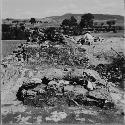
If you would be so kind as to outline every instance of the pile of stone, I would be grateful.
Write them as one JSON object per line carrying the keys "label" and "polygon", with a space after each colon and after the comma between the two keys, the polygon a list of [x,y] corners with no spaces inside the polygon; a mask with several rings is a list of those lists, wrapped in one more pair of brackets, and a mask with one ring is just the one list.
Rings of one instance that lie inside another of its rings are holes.
{"label": "pile of stone", "polygon": [[[27,105],[38,106],[42,107],[45,105],[49,105],[53,106],[62,104],[63,105],[70,105],[68,106],[75,105],[73,106],[89,105],[96,106],[102,108],[106,106],[111,108],[116,106],[117,107],[122,98],[123,94],[115,85],[111,83],[113,79],[117,77],[117,80],[121,79],[123,73],[119,72],[122,68],[119,64],[115,65],[107,66],[106,67],[102,65],[97,67],[93,70],[91,69],[87,69],[88,59],[85,52],[87,50],[84,48],[78,48],[74,42],[67,36],[62,36],[65,37],[65,44],[59,44],[53,45],[51,41],[46,39],[45,34],[38,35],[41,33],[37,30],[31,32],[31,36],[29,43],[21,44],[18,49],[14,51],[12,56],[7,58],[3,64],[6,68],[6,62],[12,62],[12,58],[16,58],[18,62],[28,62],[26,63],[32,62],[42,64],[42,63],[47,64],[47,63],[65,66],[73,66],[71,67],[81,66],[83,69],[74,69],[69,71],[63,76],[63,72],[57,73],[59,74],[57,77],[55,71],[51,72],[47,72],[43,78],[30,78],[28,82],[24,82],[19,88],[16,95],[18,100],[23,102],[23,104]],[[62,74],[63,78],[59,78]]]}
{"label": "pile of stone", "polygon": [[[19,89],[16,96],[17,96],[17,99],[21,101],[26,105],[31,105],[37,107],[44,107],[45,105],[52,106],[58,105],[79,106],[85,105],[88,106],[96,106],[102,108],[115,108],[116,104],[121,98],[123,93],[119,93],[121,92],[112,85],[114,84],[108,83],[105,80],[101,79],[99,75],[96,71],[87,69],[83,71],[81,76],[77,77],[73,77],[73,74],[75,73],[70,73],[67,77],[67,75],[62,79],[55,78],[51,79],[49,79],[45,77],[41,79],[37,78],[33,78],[27,83],[23,83],[23,84]],[[114,96],[114,92],[115,93],[117,97],[117,102],[116,99],[112,96]]]}

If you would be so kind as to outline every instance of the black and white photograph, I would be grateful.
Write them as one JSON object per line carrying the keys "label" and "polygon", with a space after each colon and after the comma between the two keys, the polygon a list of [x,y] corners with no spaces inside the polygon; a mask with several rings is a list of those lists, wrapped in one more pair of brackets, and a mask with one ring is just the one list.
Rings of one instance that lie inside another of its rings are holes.
{"label": "black and white photograph", "polygon": [[125,24],[124,20],[125,12],[124,5],[124,0],[1,0],[1,36],[0,49],[1,47],[0,55],[1,67],[0,71],[1,93],[1,125],[103,125],[107,124],[118,125],[125,125],[125,60]]}

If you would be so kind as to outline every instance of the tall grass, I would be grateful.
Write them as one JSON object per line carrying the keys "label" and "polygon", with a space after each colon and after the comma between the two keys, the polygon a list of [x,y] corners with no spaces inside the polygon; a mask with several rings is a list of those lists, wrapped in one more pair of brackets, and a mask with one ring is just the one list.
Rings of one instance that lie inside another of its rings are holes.
{"label": "tall grass", "polygon": [[0,41],[2,42],[2,47],[1,45],[2,49],[2,53],[0,53],[2,55],[2,59],[3,58],[9,54],[10,54],[14,51],[12,50],[15,50],[20,44],[25,42],[25,40],[4,40]]}

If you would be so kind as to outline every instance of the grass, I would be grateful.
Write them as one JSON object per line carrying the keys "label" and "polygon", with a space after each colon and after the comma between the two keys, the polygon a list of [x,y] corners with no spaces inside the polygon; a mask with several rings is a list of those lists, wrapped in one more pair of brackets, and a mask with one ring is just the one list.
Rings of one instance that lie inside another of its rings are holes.
{"label": "grass", "polygon": [[[15,50],[18,46],[20,43],[24,43],[26,41],[24,40],[2,40],[2,44],[1,49],[2,47],[2,52],[0,52],[0,54],[2,57],[2,58],[13,52],[13,50]],[[119,31],[118,33],[114,33],[110,32],[106,33],[92,33],[93,36],[99,36],[104,38],[108,38],[115,37],[116,39],[116,37],[120,38],[118,37],[123,38],[125,36],[124,31]]]}
{"label": "grass", "polygon": [[101,33],[92,33],[93,36],[103,37],[104,38],[117,37],[125,37],[125,33],[124,30],[120,30],[119,32],[115,33],[111,32]]}
{"label": "grass", "polygon": [[1,45],[2,49],[2,53],[1,51],[0,54],[2,57],[2,58],[13,52],[13,50],[14,50],[21,44],[19,43],[23,43],[26,41],[24,40],[4,40],[0,41],[2,42],[2,47]]}

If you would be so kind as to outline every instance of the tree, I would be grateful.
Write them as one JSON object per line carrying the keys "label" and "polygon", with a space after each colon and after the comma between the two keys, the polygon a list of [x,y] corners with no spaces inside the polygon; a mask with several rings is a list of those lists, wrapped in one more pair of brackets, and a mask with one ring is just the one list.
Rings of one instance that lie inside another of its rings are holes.
{"label": "tree", "polygon": [[63,27],[64,26],[65,27],[66,26],[70,27],[75,26],[77,26],[77,21],[74,16],[70,16],[72,17],[69,19],[64,19],[62,22],[61,26]]}
{"label": "tree", "polygon": [[35,18],[31,18],[29,22],[34,25],[36,22]]}
{"label": "tree", "polygon": [[70,23],[70,26],[77,26],[77,21],[74,16],[71,16],[70,21],[69,19]]}
{"label": "tree", "polygon": [[10,24],[2,24],[2,32],[10,32],[11,26]]}
{"label": "tree", "polygon": [[63,27],[68,26],[70,26],[70,20],[68,19],[64,19],[62,22],[61,26]]}
{"label": "tree", "polygon": [[93,26],[93,22],[94,16],[90,13],[86,14],[85,13],[82,17],[81,15],[81,20],[79,24],[80,27],[83,28],[90,28],[88,27],[92,28]]}
{"label": "tree", "polygon": [[104,22],[101,22],[100,26],[101,24],[101,28],[102,26],[103,28]]}
{"label": "tree", "polygon": [[46,36],[46,39],[49,40],[53,41],[53,38],[55,34],[55,27],[51,27],[47,28],[44,32]]}
{"label": "tree", "polygon": [[25,31],[25,26],[23,25],[21,25],[20,28],[22,31]]}
{"label": "tree", "polygon": [[14,23],[18,24],[20,22],[18,20],[15,20],[11,22]]}
{"label": "tree", "polygon": [[62,27],[64,32],[62,33],[66,34],[70,34],[70,35],[75,33],[77,26],[78,26],[77,21],[74,16],[70,16],[72,17],[69,19],[64,19],[62,22],[61,27]]}
{"label": "tree", "polygon": [[97,27],[95,26],[98,26],[98,22],[94,22],[93,25],[93,26]]}
{"label": "tree", "polygon": [[114,20],[109,20],[105,23],[107,23],[107,26],[108,24],[110,29],[112,25],[115,25],[116,21]]}
{"label": "tree", "polygon": [[64,35],[65,34],[68,34],[70,29],[70,20],[68,19],[64,19],[62,22],[61,26],[63,30]]}

